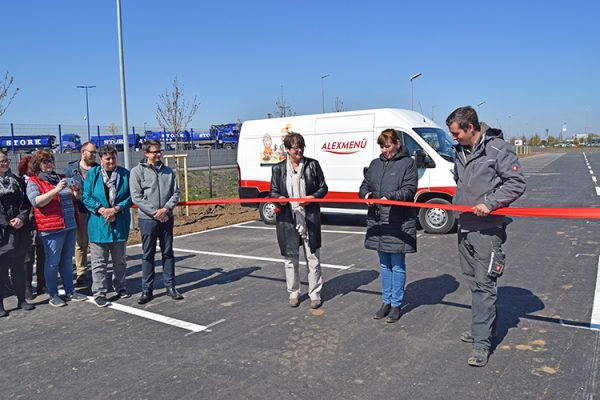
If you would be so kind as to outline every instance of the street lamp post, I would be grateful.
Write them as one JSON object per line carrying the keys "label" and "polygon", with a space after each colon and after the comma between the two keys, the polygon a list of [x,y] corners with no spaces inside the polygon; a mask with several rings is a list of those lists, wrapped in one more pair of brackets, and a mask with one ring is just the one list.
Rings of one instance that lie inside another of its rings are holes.
{"label": "street lamp post", "polygon": [[77,86],[77,88],[85,89],[86,99],[86,114],[87,126],[88,142],[91,140],[90,129],[89,108],[88,91],[88,89],[89,89],[97,87],[93,85],[89,86],[85,86],[79,85],[81,86]]}
{"label": "street lamp post", "polygon": [[410,80],[410,84],[411,110],[414,110],[413,97],[413,80],[414,80],[422,75],[423,74],[419,72],[411,76],[409,80]]}
{"label": "street lamp post", "polygon": [[322,113],[326,112],[325,111],[324,106],[324,79],[330,76],[331,75],[327,74],[322,76],[321,77],[321,83],[322,101]]}
{"label": "street lamp post", "polygon": [[477,105],[477,111],[479,115],[480,112],[480,107],[487,102],[484,100],[480,102]]}

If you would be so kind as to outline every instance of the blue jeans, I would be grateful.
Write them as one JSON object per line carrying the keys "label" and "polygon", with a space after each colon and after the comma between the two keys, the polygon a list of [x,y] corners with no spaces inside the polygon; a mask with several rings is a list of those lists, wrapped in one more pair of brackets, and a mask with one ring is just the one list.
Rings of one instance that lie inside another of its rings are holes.
{"label": "blue jeans", "polygon": [[60,274],[64,289],[67,294],[73,293],[74,289],[72,273],[73,269],[73,258],[75,250],[75,244],[77,233],[77,229],[76,228],[49,234],[41,237],[44,245],[45,257],[45,267],[44,265],[46,285],[50,297],[58,295],[58,286],[57,273]]}
{"label": "blue jeans", "polygon": [[406,272],[405,255],[404,253],[394,253],[378,252],[380,263],[380,268],[382,288],[382,302],[385,304],[390,304],[394,307],[399,307],[402,303],[404,296],[405,276]]}

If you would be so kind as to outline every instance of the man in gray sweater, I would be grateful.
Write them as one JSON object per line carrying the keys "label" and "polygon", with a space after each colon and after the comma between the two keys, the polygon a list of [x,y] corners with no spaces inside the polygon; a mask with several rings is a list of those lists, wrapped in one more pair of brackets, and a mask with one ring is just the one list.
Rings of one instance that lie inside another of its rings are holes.
{"label": "man in gray sweater", "polygon": [[497,318],[496,305],[497,293],[496,280],[503,273],[504,255],[501,248],[506,239],[506,224],[503,216],[490,214],[494,210],[508,206],[525,192],[526,184],[522,170],[516,155],[511,146],[504,140],[502,131],[490,128],[479,123],[477,114],[471,106],[457,108],[447,119],[446,123],[453,137],[457,141],[455,158],[454,175],[457,185],[454,204],[473,206],[472,212],[459,214],[458,243],[460,260],[462,272],[469,282],[472,295],[472,319],[471,330],[461,334],[461,341],[473,343],[472,350],[467,361],[470,366],[482,367],[487,364],[493,334]]}
{"label": "man in gray sweater", "polygon": [[144,159],[130,171],[130,189],[132,201],[139,208],[138,221],[142,242],[143,253],[142,260],[142,292],[137,304],[145,304],[153,299],[153,289],[155,273],[155,257],[156,243],[158,238],[161,248],[163,271],[163,279],[167,295],[177,301],[184,298],[175,288],[175,270],[173,248],[173,210],[179,201],[180,193],[173,170],[163,164],[161,160],[162,152],[160,141],[152,140],[147,140],[143,143]]}

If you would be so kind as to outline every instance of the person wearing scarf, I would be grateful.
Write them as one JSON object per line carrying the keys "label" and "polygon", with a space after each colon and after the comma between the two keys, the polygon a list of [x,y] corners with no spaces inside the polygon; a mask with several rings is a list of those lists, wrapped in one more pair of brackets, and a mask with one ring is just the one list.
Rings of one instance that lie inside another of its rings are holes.
{"label": "person wearing scarf", "polygon": [[129,171],[123,167],[117,166],[117,149],[111,145],[104,145],[99,148],[100,165],[90,169],[84,182],[83,197],[82,201],[88,211],[88,233],[91,251],[92,275],[92,290],[95,302],[98,307],[108,306],[107,294],[108,290],[107,275],[107,268],[110,256],[113,266],[113,279],[112,286],[118,297],[123,298],[131,297],[126,287],[126,244],[128,239],[130,227],[130,210],[132,203],[129,188]]}
{"label": "person wearing scarf", "polygon": [[[277,215],[277,222],[276,226],[277,238],[281,253],[285,258],[284,265],[290,306],[295,307],[299,306],[300,290],[299,261],[299,248],[303,247],[308,267],[308,293],[310,300],[310,307],[315,309],[321,306],[321,290],[323,285],[321,275],[320,256],[321,240],[320,207],[319,203],[313,202],[287,202],[281,203]],[[284,137],[283,144],[288,158],[272,167],[270,198],[303,198],[307,199],[322,198],[327,194],[328,190],[322,170],[318,161],[304,156],[305,141],[301,134],[295,133],[290,133]]]}
{"label": "person wearing scarf", "polygon": [[66,305],[65,301],[58,293],[58,282],[57,277],[60,273],[67,300],[85,301],[87,296],[75,292],[72,275],[72,262],[75,246],[79,215],[77,207],[77,200],[81,195],[81,189],[77,183],[60,177],[54,170],[54,157],[48,150],[38,150],[31,158],[28,169],[29,180],[27,184],[27,196],[33,207],[36,226],[44,246],[45,258],[45,277],[51,306],[62,307]]}
{"label": "person wearing scarf", "polygon": [[26,310],[31,310],[35,308],[32,304],[27,303],[25,293],[25,274],[24,263],[25,255],[31,243],[29,218],[28,218],[31,206],[24,193],[24,182],[10,171],[10,160],[5,152],[0,150],[0,257],[2,261],[0,265],[0,318],[8,315],[4,308],[3,302],[5,285],[9,269],[17,299],[17,307]]}

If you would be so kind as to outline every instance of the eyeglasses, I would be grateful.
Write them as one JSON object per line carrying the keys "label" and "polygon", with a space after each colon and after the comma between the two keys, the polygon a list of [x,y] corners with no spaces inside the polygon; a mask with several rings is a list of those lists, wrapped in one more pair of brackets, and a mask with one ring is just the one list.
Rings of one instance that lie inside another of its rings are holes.
{"label": "eyeglasses", "polygon": [[90,151],[86,149],[85,151],[91,154],[96,155],[97,153],[97,151]]}
{"label": "eyeglasses", "polygon": [[46,160],[42,160],[41,163],[46,164],[53,164],[54,162],[54,160],[50,159],[44,159]]}
{"label": "eyeglasses", "polygon": [[11,160],[10,159],[6,159],[4,160],[0,160],[0,164],[9,164]]}
{"label": "eyeglasses", "polygon": [[302,147],[293,147],[291,148],[290,149],[290,150],[297,151],[302,151],[305,149]]}
{"label": "eyeglasses", "polygon": [[156,150],[154,151],[147,151],[147,153],[153,154],[157,154],[162,153],[162,150]]}

